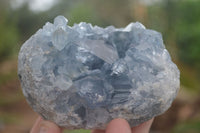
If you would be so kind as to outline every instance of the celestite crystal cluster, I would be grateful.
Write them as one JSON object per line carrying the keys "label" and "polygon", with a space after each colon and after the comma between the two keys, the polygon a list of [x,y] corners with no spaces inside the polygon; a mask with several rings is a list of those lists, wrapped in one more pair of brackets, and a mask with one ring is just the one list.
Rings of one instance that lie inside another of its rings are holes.
{"label": "celestite crystal cluster", "polygon": [[104,129],[107,123],[114,118],[123,118],[127,120],[131,126],[135,126],[165,112],[170,106],[177,94],[179,87],[179,71],[177,67],[171,60],[170,56],[163,43],[161,34],[155,31],[147,29],[139,22],[131,23],[126,28],[116,28],[112,26],[103,28],[82,22],[71,27],[67,25],[68,20],[62,16],[55,17],[54,24],[47,22],[44,27],[36,32],[30,39],[25,42],[21,48],[19,55],[18,72],[24,94],[32,108],[46,119],[52,121],[61,126],[71,129],[85,128],[86,129]]}

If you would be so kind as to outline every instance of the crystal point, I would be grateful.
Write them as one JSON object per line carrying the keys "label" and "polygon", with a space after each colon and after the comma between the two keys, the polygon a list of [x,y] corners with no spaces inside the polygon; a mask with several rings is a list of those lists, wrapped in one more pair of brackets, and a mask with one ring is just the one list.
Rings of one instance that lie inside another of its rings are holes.
{"label": "crystal point", "polygon": [[57,16],[54,20],[54,25],[57,27],[65,27],[67,25],[68,21],[64,16]]}

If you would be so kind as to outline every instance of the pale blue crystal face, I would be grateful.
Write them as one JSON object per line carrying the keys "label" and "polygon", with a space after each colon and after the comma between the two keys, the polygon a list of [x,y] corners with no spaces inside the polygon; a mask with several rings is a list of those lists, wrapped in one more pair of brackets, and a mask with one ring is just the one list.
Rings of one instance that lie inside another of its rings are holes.
{"label": "pale blue crystal face", "polygon": [[71,27],[67,25],[68,21],[64,16],[59,16],[55,19],[53,24],[48,22],[35,34],[22,45],[19,55],[18,72],[22,84],[23,92],[29,103],[37,113],[43,116],[43,118],[54,122],[61,126],[73,129],[77,128],[96,129],[94,128],[104,129],[109,121],[115,118],[123,118],[129,121],[131,126],[135,126],[164,112],[168,109],[176,96],[179,88],[179,70],[171,60],[170,56],[163,43],[161,34],[155,31],[147,29],[139,22],[133,23],[124,28],[116,28],[112,26],[103,28],[82,22]]}

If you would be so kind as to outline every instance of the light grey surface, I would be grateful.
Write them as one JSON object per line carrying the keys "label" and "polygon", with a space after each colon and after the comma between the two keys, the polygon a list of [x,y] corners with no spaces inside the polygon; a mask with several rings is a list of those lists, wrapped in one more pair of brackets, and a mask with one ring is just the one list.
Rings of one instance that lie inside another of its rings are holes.
{"label": "light grey surface", "polygon": [[25,97],[32,108],[46,119],[54,122],[61,126],[72,129],[82,128],[91,129],[97,128],[104,129],[107,123],[114,118],[123,118],[129,121],[131,126],[135,126],[164,112],[168,109],[176,96],[179,88],[179,71],[177,67],[171,60],[170,56],[163,43],[161,34],[155,31],[147,29],[141,24],[137,22],[129,24],[127,27],[117,29],[112,26],[103,28],[82,22],[71,27],[67,25],[68,20],[61,15],[54,19],[54,24],[48,23],[28,40],[22,45],[19,55],[18,72]]}

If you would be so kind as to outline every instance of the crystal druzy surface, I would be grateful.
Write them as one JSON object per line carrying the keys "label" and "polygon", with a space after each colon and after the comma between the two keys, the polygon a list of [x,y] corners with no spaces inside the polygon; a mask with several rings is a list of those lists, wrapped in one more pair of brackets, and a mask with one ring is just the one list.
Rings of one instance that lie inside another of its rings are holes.
{"label": "crystal druzy surface", "polygon": [[115,118],[123,118],[127,120],[131,126],[135,126],[152,118],[166,111],[170,106],[177,94],[179,87],[179,71],[177,67],[171,60],[170,56],[163,43],[161,34],[155,31],[147,29],[139,22],[131,23],[126,28],[116,28],[112,26],[103,28],[82,22],[71,27],[67,25],[68,20],[62,16],[55,17],[54,24],[47,22],[42,29],[38,30],[30,39],[25,42],[21,48],[19,55],[18,72],[25,97],[32,108],[46,119],[52,121],[61,126],[72,129],[84,128],[89,129],[99,128],[103,129],[109,121]]}

